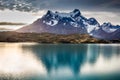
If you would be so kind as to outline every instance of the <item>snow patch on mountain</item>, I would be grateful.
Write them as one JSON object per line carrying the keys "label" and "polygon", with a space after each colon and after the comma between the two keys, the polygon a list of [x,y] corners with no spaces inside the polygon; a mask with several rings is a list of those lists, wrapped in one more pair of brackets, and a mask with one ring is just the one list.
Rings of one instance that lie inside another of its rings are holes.
{"label": "snow patch on mountain", "polygon": [[80,25],[75,22],[71,22],[71,25],[74,27],[78,27]]}
{"label": "snow patch on mountain", "polygon": [[115,26],[110,23],[103,23],[103,25],[101,25],[102,28],[105,32],[110,33],[114,32],[120,28],[120,26],[116,25],[118,26]]}
{"label": "snow patch on mountain", "polygon": [[77,27],[80,25],[76,22],[81,21],[79,20],[83,18],[81,18],[81,14],[79,10],[80,9],[74,9],[76,10],[71,11],[73,12],[67,13],[53,12],[49,10],[48,10],[47,14],[46,14],[42,17],[45,18],[44,23],[50,26],[54,26],[57,25],[60,20],[63,21],[63,25],[66,25],[67,23],[72,25],[73,27]]}
{"label": "snow patch on mountain", "polygon": [[45,22],[42,22],[50,26],[54,26],[59,23],[58,22],[57,20],[52,20],[47,22],[43,21]]}
{"label": "snow patch on mountain", "polygon": [[102,27],[102,28],[105,32],[110,33],[114,32],[118,29],[106,27]]}
{"label": "snow patch on mountain", "polygon": [[85,24],[85,28],[87,29],[88,33],[90,33],[94,30],[98,30],[99,28],[99,24],[94,25],[90,25],[90,24],[84,21],[83,23]]}

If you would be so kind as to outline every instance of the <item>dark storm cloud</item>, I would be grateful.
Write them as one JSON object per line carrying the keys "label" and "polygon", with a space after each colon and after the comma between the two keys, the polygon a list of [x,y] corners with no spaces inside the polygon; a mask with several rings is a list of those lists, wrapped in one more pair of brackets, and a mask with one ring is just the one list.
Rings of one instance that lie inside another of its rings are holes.
{"label": "dark storm cloud", "polygon": [[57,10],[60,9],[64,10],[68,10],[76,8],[86,10],[103,10],[108,11],[108,10],[112,11],[117,10],[115,11],[120,11],[120,1],[118,0],[0,0],[0,9],[2,10],[7,9],[23,11],[35,11],[44,9],[48,10],[46,9],[53,9]]}

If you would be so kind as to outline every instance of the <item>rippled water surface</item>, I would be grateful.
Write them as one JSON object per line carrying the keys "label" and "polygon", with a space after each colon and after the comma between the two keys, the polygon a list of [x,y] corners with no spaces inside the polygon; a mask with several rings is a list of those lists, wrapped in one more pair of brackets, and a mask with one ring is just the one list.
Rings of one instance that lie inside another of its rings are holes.
{"label": "rippled water surface", "polygon": [[120,80],[120,44],[47,44],[29,43],[0,43],[0,78],[3,79],[14,80],[18,79],[25,80],[81,80]]}

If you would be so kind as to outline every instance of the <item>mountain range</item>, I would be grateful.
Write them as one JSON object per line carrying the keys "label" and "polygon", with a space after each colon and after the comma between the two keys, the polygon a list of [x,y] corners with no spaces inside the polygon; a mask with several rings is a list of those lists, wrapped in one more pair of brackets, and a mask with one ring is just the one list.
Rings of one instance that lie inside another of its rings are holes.
{"label": "mountain range", "polygon": [[94,37],[97,38],[111,40],[116,40],[120,39],[120,26],[118,25],[114,25],[109,22],[107,23],[103,23],[101,26],[100,23],[94,18],[87,18],[82,15],[79,9],[75,9],[71,12],[67,13],[62,13],[55,11],[57,12],[53,12],[49,10],[48,9],[47,13],[40,18],[36,20],[36,21],[29,25],[23,27],[15,31],[18,31],[16,32],[27,33],[48,33],[61,34],[65,35],[72,34],[89,34],[89,35]]}

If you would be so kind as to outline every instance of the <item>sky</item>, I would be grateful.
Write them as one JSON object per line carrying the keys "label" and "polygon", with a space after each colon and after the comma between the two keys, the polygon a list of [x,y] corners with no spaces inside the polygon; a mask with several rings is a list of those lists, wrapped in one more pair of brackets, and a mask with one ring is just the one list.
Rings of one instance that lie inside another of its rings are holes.
{"label": "sky", "polygon": [[70,12],[74,10],[76,8],[81,10],[82,15],[88,18],[93,17],[95,17],[100,23],[101,24],[105,22],[110,22],[116,25],[119,24],[120,24],[120,1],[118,0],[0,0],[0,22],[19,22],[28,23],[28,24],[33,22],[34,21],[38,18],[39,18],[46,13],[47,10],[49,10],[63,12]]}

